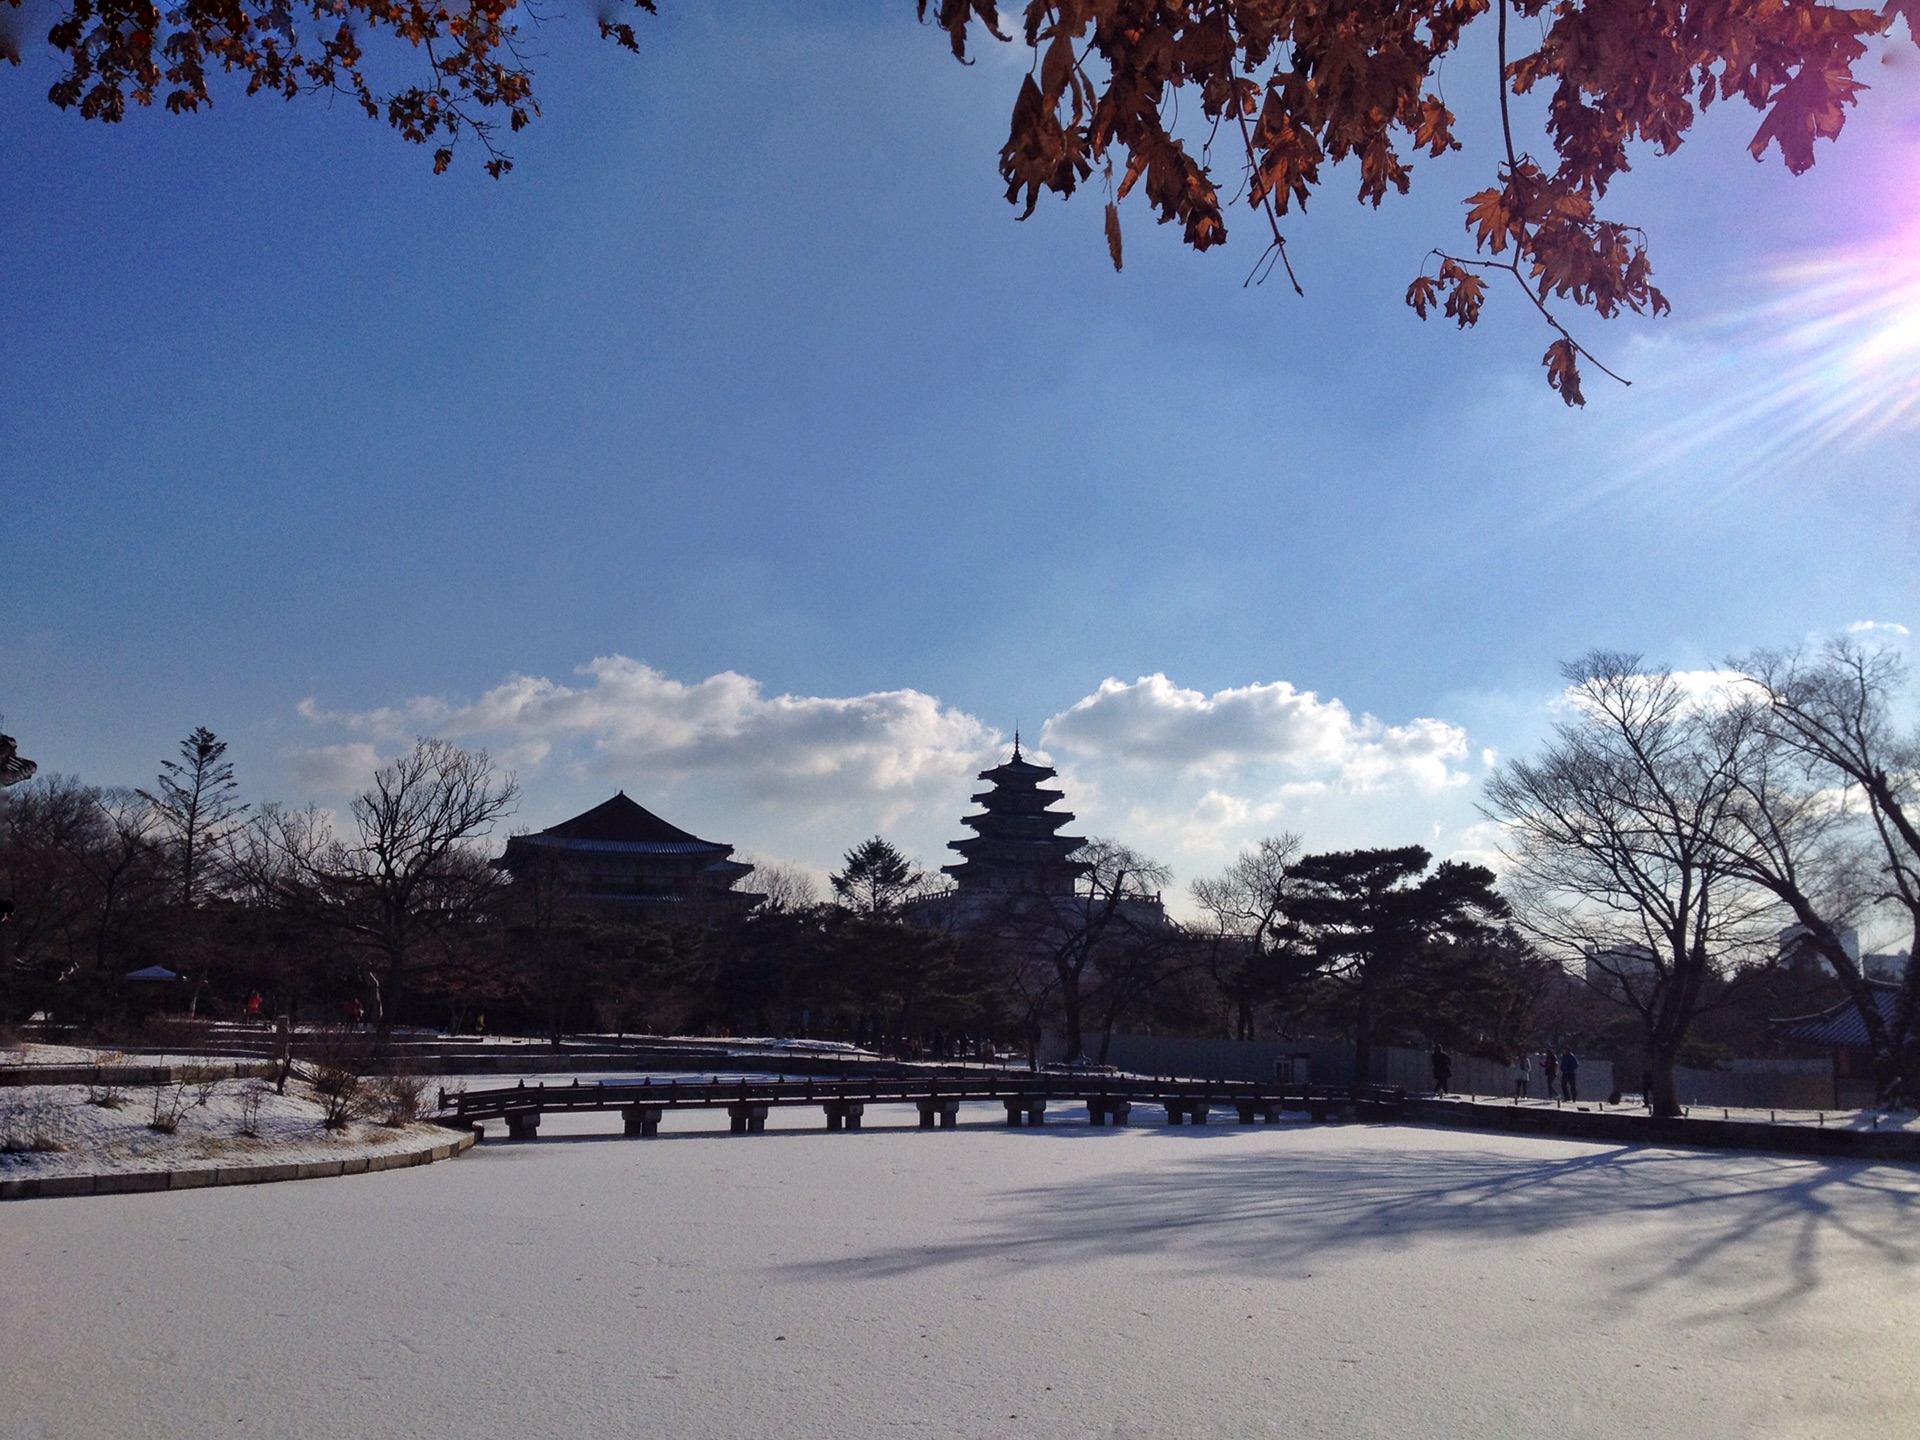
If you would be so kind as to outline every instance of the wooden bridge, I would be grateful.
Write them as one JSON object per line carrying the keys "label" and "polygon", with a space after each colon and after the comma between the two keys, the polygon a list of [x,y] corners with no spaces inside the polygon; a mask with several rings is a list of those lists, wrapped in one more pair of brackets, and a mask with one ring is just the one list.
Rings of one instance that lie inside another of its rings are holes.
{"label": "wooden bridge", "polygon": [[1085,1104],[1092,1126],[1127,1125],[1136,1104],[1160,1107],[1168,1124],[1205,1124],[1214,1111],[1231,1112],[1241,1124],[1277,1123],[1283,1111],[1303,1112],[1316,1121],[1395,1118],[1405,1097],[1398,1087],[1317,1087],[1240,1082],[1020,1072],[946,1073],[923,1076],[752,1080],[721,1077],[529,1085],[440,1093],[440,1123],[475,1128],[488,1119],[505,1122],[510,1138],[533,1139],[545,1112],[620,1111],[626,1136],[654,1137],[667,1110],[726,1109],[732,1134],[758,1133],[774,1107],[821,1107],[827,1131],[859,1130],[868,1105],[909,1103],[918,1109],[920,1129],[955,1128],[963,1103],[1002,1105],[1008,1126],[1041,1126],[1049,1104]]}

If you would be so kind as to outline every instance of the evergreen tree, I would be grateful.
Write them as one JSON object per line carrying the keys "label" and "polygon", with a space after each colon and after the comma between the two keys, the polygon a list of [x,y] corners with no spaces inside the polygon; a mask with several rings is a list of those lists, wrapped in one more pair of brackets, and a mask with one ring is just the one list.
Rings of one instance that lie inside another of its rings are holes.
{"label": "evergreen tree", "polygon": [[1491,938],[1492,922],[1506,917],[1509,906],[1493,889],[1495,876],[1483,867],[1447,861],[1428,876],[1431,853],[1417,846],[1314,854],[1289,867],[1286,938],[1310,974],[1331,988],[1334,1013],[1349,1027],[1355,1043],[1355,1082],[1369,1082],[1371,1051],[1385,1020],[1396,1018],[1395,1009],[1415,989],[1423,971],[1455,948]]}
{"label": "evergreen tree", "polygon": [[897,915],[903,906],[925,886],[926,879],[896,846],[877,835],[846,852],[844,859],[845,869],[830,876],[834,893],[842,905],[860,915],[870,918],[884,918]]}
{"label": "evergreen tree", "polygon": [[203,725],[179,743],[179,758],[163,761],[155,792],[137,792],[152,808],[162,828],[161,844],[171,866],[176,898],[183,909],[194,909],[205,897],[223,845],[237,832],[249,807],[240,802],[232,764],[224,759],[228,745]]}

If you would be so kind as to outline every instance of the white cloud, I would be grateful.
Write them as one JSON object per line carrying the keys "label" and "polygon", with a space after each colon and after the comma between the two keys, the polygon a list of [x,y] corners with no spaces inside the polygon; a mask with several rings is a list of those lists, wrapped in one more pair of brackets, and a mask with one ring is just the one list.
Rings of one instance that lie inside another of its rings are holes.
{"label": "white cloud", "polygon": [[1857,634],[1882,632],[1903,637],[1908,637],[1912,633],[1906,625],[1893,622],[1883,622],[1871,620],[1860,620],[1852,623],[1847,627],[1848,633]]}
{"label": "white cloud", "polygon": [[375,746],[365,741],[312,748],[290,753],[285,758],[289,773],[301,784],[321,792],[342,793],[357,791],[368,783],[381,762]]}
{"label": "white cloud", "polygon": [[[948,862],[979,771],[1005,757],[1005,738],[974,716],[912,688],[848,696],[768,695],[758,681],[731,671],[685,683],[628,657],[595,659],[566,682],[518,674],[471,700],[423,696],[363,711],[332,711],[309,699],[298,710],[315,728],[351,738],[289,757],[294,778],[332,792],[359,788],[378,762],[425,732],[491,751],[503,768],[516,769],[526,795],[518,823],[548,825],[622,787],[672,821],[757,854],[781,856],[820,879],[862,838],[882,832],[929,868]],[[1046,752],[1058,762],[1074,834],[1118,837],[1171,864],[1183,881],[1216,870],[1240,848],[1281,830],[1300,831],[1311,849],[1395,843],[1472,824],[1467,736],[1459,726],[1428,717],[1391,725],[1283,681],[1204,694],[1155,674],[1129,684],[1111,679],[1045,723]]]}
{"label": "white cloud", "polygon": [[611,655],[580,668],[585,684],[569,685],[538,677],[516,675],[469,703],[419,696],[398,706],[348,713],[325,712],[312,700],[299,707],[307,719],[398,742],[419,732],[501,748],[502,762],[535,769],[558,750],[580,778],[645,781],[651,788],[703,776],[727,779],[764,800],[803,800],[812,803],[879,802],[882,815],[967,780],[1000,737],[979,720],[911,688],[843,698],[764,694],[759,682],[729,670],[688,685],[630,658]]}
{"label": "white cloud", "polygon": [[1424,789],[1451,787],[1467,779],[1451,765],[1469,754],[1464,730],[1441,720],[1422,718],[1391,727],[1366,714],[1356,719],[1342,702],[1297,689],[1286,680],[1206,693],[1177,686],[1161,673],[1127,684],[1114,679],[1046,723],[1044,738],[1059,749],[1089,761],[1174,769],[1191,778],[1220,778],[1263,766],[1340,782],[1351,789],[1370,789],[1405,781]]}

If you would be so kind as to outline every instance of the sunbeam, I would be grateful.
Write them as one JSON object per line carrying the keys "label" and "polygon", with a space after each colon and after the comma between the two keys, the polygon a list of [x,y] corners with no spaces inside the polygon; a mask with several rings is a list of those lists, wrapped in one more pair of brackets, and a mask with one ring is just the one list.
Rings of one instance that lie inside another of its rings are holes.
{"label": "sunbeam", "polygon": [[1712,450],[1723,456],[1714,466],[1754,478],[1837,448],[1856,448],[1889,435],[1912,432],[1920,421],[1920,222],[1874,240],[1785,261],[1770,268],[1764,296],[1703,326],[1695,358],[1666,379],[1691,396],[1671,421],[1647,434],[1635,471],[1663,470]]}

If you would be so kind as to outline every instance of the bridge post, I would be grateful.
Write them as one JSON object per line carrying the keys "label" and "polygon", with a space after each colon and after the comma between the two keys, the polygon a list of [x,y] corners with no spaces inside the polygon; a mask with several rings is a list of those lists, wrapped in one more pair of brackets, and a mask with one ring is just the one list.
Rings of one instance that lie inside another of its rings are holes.
{"label": "bridge post", "polygon": [[1090,1126],[1097,1128],[1104,1126],[1106,1122],[1105,1108],[1106,1102],[1097,1098],[1090,1098],[1087,1103]]}
{"label": "bridge post", "polygon": [[1182,1124],[1185,1117],[1185,1111],[1182,1102],[1176,1098],[1168,1097],[1161,1102],[1165,1109],[1167,1124],[1176,1126]]}
{"label": "bridge post", "polygon": [[1206,1101],[1189,1101],[1186,1108],[1191,1124],[1198,1126],[1206,1124],[1210,1107]]}
{"label": "bridge post", "polygon": [[1237,1103],[1238,1119],[1240,1124],[1245,1125],[1255,1124],[1257,1107],[1254,1102],[1243,1101]]}
{"label": "bridge post", "polygon": [[507,1125],[509,1137],[518,1140],[535,1139],[542,1115],[536,1109],[508,1112],[504,1117]]}
{"label": "bridge post", "polygon": [[1105,1105],[1106,1116],[1108,1124],[1115,1127],[1126,1126],[1129,1122],[1132,1105],[1128,1100],[1109,1100]]}
{"label": "bridge post", "polygon": [[664,1107],[635,1105],[623,1109],[624,1134],[629,1137],[653,1137],[657,1134]]}
{"label": "bridge post", "polygon": [[941,1128],[956,1128],[960,1101],[951,1099],[942,1099],[938,1107],[939,1123]]}
{"label": "bridge post", "polygon": [[861,1129],[865,1103],[857,1101],[849,1101],[844,1104],[845,1128],[851,1131],[857,1131]]}
{"label": "bridge post", "polygon": [[735,1134],[764,1132],[769,1106],[763,1103],[735,1102],[727,1107],[730,1120],[730,1131]]}
{"label": "bridge post", "polygon": [[918,1124],[920,1129],[932,1129],[936,1126],[935,1101],[931,1099],[921,1099],[916,1101],[919,1119]]}
{"label": "bridge post", "polygon": [[1028,1100],[1025,1105],[1026,1124],[1031,1128],[1042,1127],[1047,1103],[1043,1098],[1039,1100]]}
{"label": "bridge post", "polygon": [[1006,1113],[1006,1123],[1013,1128],[1020,1125],[1025,1102],[1020,1097],[1008,1097],[1003,1102]]}

